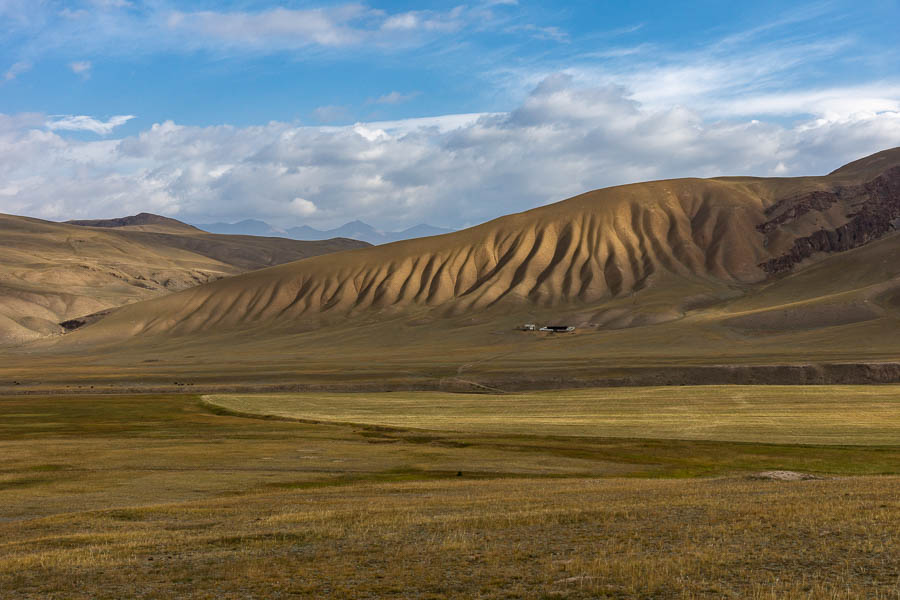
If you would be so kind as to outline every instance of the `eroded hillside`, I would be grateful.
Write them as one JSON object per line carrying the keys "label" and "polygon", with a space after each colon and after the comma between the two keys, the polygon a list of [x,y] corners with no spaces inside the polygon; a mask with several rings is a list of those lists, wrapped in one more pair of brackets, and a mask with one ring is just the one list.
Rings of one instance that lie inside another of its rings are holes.
{"label": "eroded hillside", "polygon": [[332,240],[321,242],[301,242],[276,238],[261,238],[207,234],[173,220],[120,226],[85,227],[0,214],[0,345],[13,345],[64,332],[63,322],[75,320],[122,305],[178,291],[252,270],[329,252],[367,246],[351,240]]}
{"label": "eroded hillside", "polygon": [[[426,310],[433,316],[455,316],[499,306],[556,308],[604,305],[624,297],[666,294],[676,314],[682,314],[694,300],[688,296],[701,288],[704,303],[732,297],[764,284],[779,273],[803,268],[805,261],[865,244],[893,231],[899,152],[894,150],[869,158],[881,168],[838,171],[830,176],[788,179],[729,178],[668,180],[603,189],[451,234],[309,259],[198,287],[167,298],[122,309],[84,332],[84,336],[110,338],[160,334],[184,335],[250,327],[290,330],[355,315],[391,315]],[[822,236],[845,241],[815,245],[807,241]]]}

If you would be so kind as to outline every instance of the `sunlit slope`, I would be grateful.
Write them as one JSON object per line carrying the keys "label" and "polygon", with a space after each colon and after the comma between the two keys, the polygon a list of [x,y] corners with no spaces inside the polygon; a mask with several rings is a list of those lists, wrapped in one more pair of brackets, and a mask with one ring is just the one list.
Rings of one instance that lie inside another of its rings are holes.
{"label": "sunlit slope", "polygon": [[[222,335],[239,330],[258,338],[352,323],[351,317],[381,320],[396,318],[434,319],[480,314],[551,319],[564,314],[583,330],[612,330],[693,318],[726,319],[735,330],[792,327],[791,312],[773,318],[748,316],[795,302],[767,289],[843,254],[881,240],[889,256],[898,242],[891,236],[900,211],[900,153],[895,148],[823,177],[764,179],[755,178],[685,179],[653,182],[603,189],[451,234],[312,258],[223,280],[150,302],[124,308],[70,336],[74,342],[109,341],[204,334]],[[808,303],[858,288],[837,286],[828,268],[823,268],[797,288]],[[882,303],[833,320],[827,313],[810,327],[878,318]],[[750,303],[742,310],[727,307],[743,297]],[[874,273],[872,286],[887,275]],[[851,301],[868,303],[868,297]]]}
{"label": "sunlit slope", "polygon": [[82,227],[8,215],[0,215],[0,345],[16,344],[62,332],[61,322],[141,300],[184,289],[250,270],[294,260],[325,252],[364,246],[349,240],[332,240],[324,242],[302,242],[272,238],[214,235],[185,226],[181,229],[168,225],[168,232],[86,227]]}
{"label": "sunlit slope", "polygon": [[657,280],[700,280],[717,287],[755,283],[766,275],[756,265],[768,257],[754,228],[762,219],[763,201],[747,192],[742,184],[704,180],[678,180],[619,187],[592,192],[563,202],[503,218],[460,232],[300,261],[194,289],[166,299],[118,311],[91,329],[112,334],[190,333],[253,324],[290,326],[306,318],[339,316],[375,310],[391,312],[420,307],[438,310],[443,315],[461,314],[499,304],[547,306],[595,303],[653,286]]}

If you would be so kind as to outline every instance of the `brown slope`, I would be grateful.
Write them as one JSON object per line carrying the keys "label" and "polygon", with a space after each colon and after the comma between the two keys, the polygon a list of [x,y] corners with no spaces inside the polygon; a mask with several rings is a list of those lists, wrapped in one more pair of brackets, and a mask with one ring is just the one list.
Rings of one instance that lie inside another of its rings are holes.
{"label": "brown slope", "polygon": [[128,226],[117,228],[82,227],[0,214],[0,345],[16,344],[61,332],[60,322],[256,269],[323,253],[361,247],[365,244],[348,240],[331,240],[323,242],[301,242],[276,238],[214,235],[186,226],[177,234],[177,228],[167,224],[169,234],[135,230]]}
{"label": "brown slope", "polygon": [[[503,307],[509,313],[584,307],[595,307],[594,325],[618,327],[677,319],[695,304],[709,305],[757,289],[775,274],[804,269],[809,261],[863,245],[892,231],[885,223],[900,195],[895,195],[900,151],[888,151],[877,170],[840,171],[825,177],[766,179],[753,178],[685,179],[636,184],[595,191],[549,206],[506,217],[460,232],[305,260],[210,284],[152,302],[123,309],[77,335],[75,340],[116,340],[138,335],[184,335],[253,329],[256,335],[267,329],[280,332],[305,330],[322,323],[337,323],[352,315],[428,314],[432,317],[468,314],[494,307]],[[853,226],[873,228],[850,244],[815,247],[809,253],[792,254],[797,244],[821,231],[839,230],[865,211],[878,215]],[[636,319],[634,309],[619,305],[611,316],[605,309],[634,294],[668,307]],[[790,259],[782,270],[767,267],[786,256]],[[824,193],[828,201],[816,201]]]}
{"label": "brown slope", "polygon": [[650,286],[658,279],[698,280],[719,287],[754,283],[766,275],[756,265],[767,256],[754,229],[762,220],[763,203],[736,183],[699,180],[677,180],[599,190],[547,207],[503,218],[460,232],[312,259],[268,269],[118,312],[97,326],[95,332],[186,334],[256,324],[287,328],[309,319],[330,318],[374,310],[392,312],[423,307],[448,315],[459,314],[500,304],[550,306],[597,303]]}
{"label": "brown slope", "polygon": [[201,232],[198,228],[174,219],[150,213],[140,213],[136,215],[110,219],[69,220],[65,223],[72,225],[88,227],[113,228],[119,229],[126,228],[139,231],[149,231],[182,233],[186,232],[195,233]]}

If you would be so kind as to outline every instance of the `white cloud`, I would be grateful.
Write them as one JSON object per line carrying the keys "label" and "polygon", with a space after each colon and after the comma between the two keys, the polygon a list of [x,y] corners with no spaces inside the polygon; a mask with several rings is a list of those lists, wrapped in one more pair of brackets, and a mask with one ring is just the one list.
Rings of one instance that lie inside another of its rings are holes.
{"label": "white cloud", "polygon": [[33,67],[32,63],[25,61],[20,61],[15,63],[5,72],[4,76],[5,80],[9,81],[15,79],[19,75],[28,71]]}
{"label": "white cloud", "polygon": [[344,48],[364,45],[374,48],[406,47],[420,44],[439,35],[455,32],[485,17],[484,10],[470,10],[460,6],[447,11],[413,11],[391,14],[359,4],[350,3],[322,8],[300,9],[277,8],[255,12],[245,11],[223,12],[218,11],[170,12],[165,18],[166,30],[162,33],[180,35],[180,41],[190,47],[242,47],[265,52],[313,47],[328,48]]}
{"label": "white cloud", "polygon": [[[0,0],[0,23],[9,24],[0,34],[21,57],[37,63],[46,58],[66,60],[73,55],[95,58],[106,56],[175,54],[188,55],[201,51],[221,56],[255,56],[292,51],[306,61],[322,54],[336,56],[361,50],[386,54],[412,48],[421,48],[443,38],[456,43],[455,36],[465,30],[482,32],[499,24],[491,9],[483,5],[392,13],[358,2],[331,3],[231,2],[227,8],[208,2],[198,3],[207,6],[206,10],[191,10],[186,4],[164,0],[81,0],[72,4],[55,0]],[[298,3],[311,6],[294,8]]]}
{"label": "white cloud", "polygon": [[411,11],[390,16],[381,24],[381,29],[388,32],[407,31],[428,31],[453,32],[462,28],[466,22],[464,6],[458,6],[447,12],[425,11]]}
{"label": "white cloud", "polygon": [[[565,72],[583,87],[623,86],[646,110],[664,110],[673,106],[687,106],[709,119],[748,116],[791,116],[818,114],[826,104],[843,103],[844,99],[864,110],[883,110],[895,96],[896,78],[848,87],[844,90],[830,82],[846,80],[846,75],[825,76],[830,70],[846,70],[846,60],[862,52],[862,43],[848,30],[841,34],[817,35],[806,29],[798,33],[796,23],[810,21],[834,10],[833,6],[825,4],[787,13],[754,28],[707,40],[702,46],[688,49],[666,46],[660,42],[602,47],[585,52],[583,44],[576,44],[574,54],[548,54],[530,61],[521,60],[518,65],[501,67],[491,72],[492,79],[510,94],[522,97],[551,74]],[[823,91],[815,88],[825,88],[824,92],[839,94],[836,98],[810,97]],[[638,27],[619,30],[616,34],[627,34]],[[844,103],[838,112],[847,109]]]}
{"label": "white cloud", "polygon": [[420,18],[413,12],[409,12],[390,17],[383,23],[382,28],[388,30],[406,30],[418,28],[420,24]]}
{"label": "white cloud", "polygon": [[789,116],[805,113],[819,115],[824,118],[832,118],[839,119],[845,116],[859,113],[875,114],[883,112],[900,111],[900,84],[869,85],[833,88],[820,90],[807,90],[794,92],[761,94],[742,98],[737,102],[723,106],[716,113],[729,116],[753,114],[775,116]]}
{"label": "white cloud", "polygon": [[318,210],[318,209],[314,202],[298,197],[292,200],[290,204],[290,209],[293,214],[302,217],[309,217],[315,214]]}
{"label": "white cloud", "polygon": [[90,61],[77,61],[69,64],[69,66],[73,73],[85,78],[89,77],[92,64]]}
{"label": "white cloud", "polygon": [[[357,218],[389,230],[422,222],[458,227],[558,200],[595,188],[658,178],[744,174],[764,176],[824,174],[853,159],[900,144],[900,112],[887,103],[859,112],[850,100],[850,87],[809,93],[811,116],[793,124],[740,117],[710,122],[700,109],[676,106],[661,109],[641,103],[623,86],[583,86],[560,74],[540,83],[513,112],[458,115],[337,127],[306,127],[276,122],[254,127],[189,127],[165,121],[128,138],[88,141],[56,134],[62,126],[42,130],[35,115],[0,117],[0,211],[49,218],[108,217],[144,211],[157,212],[196,222],[260,218],[282,228],[302,223],[331,227]],[[110,133],[117,120],[102,122],[89,117],[58,117],[51,122],[71,124],[68,128]],[[837,96],[848,102],[819,102]]]}
{"label": "white cloud", "polygon": [[132,115],[119,115],[110,117],[108,121],[102,121],[89,116],[81,115],[60,115],[52,117],[46,121],[46,127],[51,130],[84,131],[89,131],[101,135],[109,135],[115,128],[124,124],[135,117]]}
{"label": "white cloud", "polygon": [[279,8],[254,13],[246,12],[223,12],[205,11],[188,13],[174,12],[168,17],[168,26],[173,29],[219,40],[228,43],[256,46],[278,45],[292,47],[300,47],[313,44],[325,46],[343,46],[359,42],[363,33],[352,25],[356,20],[373,15],[372,11],[360,5],[351,4],[335,8],[298,10]]}

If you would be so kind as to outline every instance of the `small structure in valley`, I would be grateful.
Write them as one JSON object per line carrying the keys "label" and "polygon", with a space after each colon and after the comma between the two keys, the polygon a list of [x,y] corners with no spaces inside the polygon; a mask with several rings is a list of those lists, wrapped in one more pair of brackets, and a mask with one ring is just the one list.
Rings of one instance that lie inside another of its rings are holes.
{"label": "small structure in valley", "polygon": [[575,331],[575,327],[567,325],[546,325],[548,326],[541,327],[540,331],[544,332],[559,333],[566,333]]}
{"label": "small structure in valley", "polygon": [[533,323],[527,323],[517,328],[521,331],[530,332],[537,332],[535,331],[554,333],[569,333],[574,332],[576,328],[570,325],[547,325],[539,327]]}

